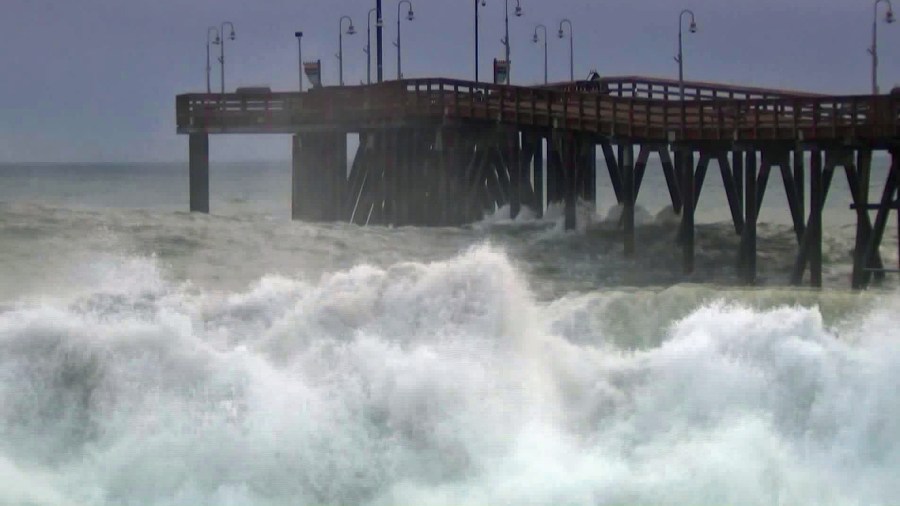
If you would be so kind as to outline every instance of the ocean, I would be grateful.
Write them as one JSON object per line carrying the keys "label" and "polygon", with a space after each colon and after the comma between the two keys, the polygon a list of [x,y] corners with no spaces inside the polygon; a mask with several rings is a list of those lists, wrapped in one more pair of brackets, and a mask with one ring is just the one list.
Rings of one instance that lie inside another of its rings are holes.
{"label": "ocean", "polygon": [[[565,233],[557,206],[540,220],[527,210],[514,222],[503,209],[468,227],[435,229],[370,227],[290,222],[290,162],[212,163],[211,215],[187,214],[187,164],[0,164],[0,505],[626,505],[894,505],[900,491],[900,297],[896,278],[866,292],[849,291],[855,217],[843,175],[837,172],[825,214],[825,290],[787,286],[796,246],[779,177],[773,174],[760,220],[760,286],[737,286],[737,243],[717,173],[711,168],[698,209],[697,273],[683,277],[675,223],[659,168],[651,165],[640,198],[637,258],[625,259],[610,188],[600,183],[600,205],[579,205],[580,230]],[[881,250],[887,265],[897,265],[897,227],[891,225]],[[880,195],[887,160],[876,158],[871,193]]]}

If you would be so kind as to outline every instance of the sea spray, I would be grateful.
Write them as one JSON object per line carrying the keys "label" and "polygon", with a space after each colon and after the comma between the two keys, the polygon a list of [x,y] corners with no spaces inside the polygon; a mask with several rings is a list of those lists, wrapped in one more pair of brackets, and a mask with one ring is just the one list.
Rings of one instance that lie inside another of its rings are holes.
{"label": "sea spray", "polygon": [[[537,302],[520,267],[500,250],[483,245],[444,261],[365,265],[309,277],[265,276],[243,291],[212,290],[168,280],[157,260],[125,257],[106,266],[121,282],[98,276],[77,296],[19,303],[0,315],[0,503],[18,504],[455,504],[891,504],[900,492],[894,473],[900,465],[900,347],[899,295],[885,295],[867,312],[852,305],[829,318],[814,304],[760,304],[755,295],[685,287],[659,292],[596,291]],[[623,313],[646,324],[611,322],[631,301],[646,308]]]}

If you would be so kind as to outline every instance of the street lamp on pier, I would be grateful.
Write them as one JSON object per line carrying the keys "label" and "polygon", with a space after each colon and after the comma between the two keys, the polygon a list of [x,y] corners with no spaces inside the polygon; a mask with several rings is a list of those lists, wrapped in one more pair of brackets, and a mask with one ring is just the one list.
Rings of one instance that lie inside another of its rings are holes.
{"label": "street lamp on pier", "polygon": [[404,3],[408,6],[407,20],[412,21],[414,20],[414,14],[410,0],[402,0],[398,3],[397,22],[397,39],[395,45],[397,49],[397,77],[399,81],[403,76],[402,72],[401,49],[401,8]]}
{"label": "street lamp on pier", "polygon": [[533,41],[536,45],[540,40],[538,36],[538,29],[542,29],[544,48],[544,85],[548,84],[548,50],[547,31],[547,27],[542,24],[538,24],[535,28],[533,37]]}
{"label": "street lamp on pier", "polygon": [[684,84],[683,61],[683,35],[684,15],[690,15],[690,22],[689,29],[690,33],[697,33],[697,26],[694,14],[691,10],[685,9],[680,13],[679,18],[678,49],[678,56],[674,59],[677,61],[679,69],[679,87],[680,99],[684,102]]}
{"label": "street lamp on pier", "polygon": [[[215,43],[219,38],[219,32],[217,27],[209,27],[207,32],[206,55],[206,84],[207,94],[211,94],[211,67],[210,46]],[[215,39],[211,39],[212,33],[215,33]]]}
{"label": "street lamp on pier", "polygon": [[346,19],[349,23],[346,33],[349,35],[354,35],[356,31],[351,18],[345,15],[340,18],[339,23],[339,52],[337,56],[339,63],[339,82],[340,86],[344,86],[343,69],[343,43],[342,41],[344,33],[343,23]]}
{"label": "street lamp on pier", "polygon": [[[505,58],[508,66],[507,69],[507,77],[506,82],[511,85],[511,76],[510,78],[511,71],[511,57],[509,29],[509,2],[512,0],[505,0],[505,35],[502,41],[505,47]],[[524,14],[520,4],[520,0],[516,0],[515,16],[520,17]]]}
{"label": "street lamp on pier", "polygon": [[878,15],[878,5],[883,2],[887,4],[887,11],[885,15],[885,23],[892,24],[895,20],[890,0],[876,0],[874,6],[874,13],[872,37],[872,45],[868,50],[872,57],[872,91],[873,95],[879,94],[878,77],[878,60],[877,37]]}
{"label": "street lamp on pier", "polygon": [[574,82],[574,34],[572,22],[568,19],[563,19],[560,23],[558,33],[558,37],[561,39],[565,37],[565,33],[563,29],[564,24],[568,26],[569,31],[570,49],[570,81]]}
{"label": "street lamp on pier", "polygon": [[225,90],[225,54],[224,50],[225,44],[225,26],[227,25],[230,29],[229,39],[233,41],[235,40],[236,36],[234,25],[231,21],[227,21],[222,23],[216,38],[212,44],[219,45],[220,47],[220,55],[219,60],[220,64],[221,92],[224,96]]}
{"label": "street lamp on pier", "polygon": [[302,94],[303,90],[303,71],[302,48],[302,42],[303,32],[301,31],[294,32],[298,42],[298,61],[299,83],[299,90]]}

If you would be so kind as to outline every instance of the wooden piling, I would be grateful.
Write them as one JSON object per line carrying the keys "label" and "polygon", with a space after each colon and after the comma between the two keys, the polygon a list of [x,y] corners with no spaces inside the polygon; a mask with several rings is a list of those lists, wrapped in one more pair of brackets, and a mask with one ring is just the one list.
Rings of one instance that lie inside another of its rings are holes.
{"label": "wooden piling", "polygon": [[587,202],[592,202],[596,203],[596,186],[597,178],[596,171],[597,159],[596,144],[595,140],[592,136],[585,134],[581,134],[579,141],[580,147],[579,172],[580,176],[579,193],[580,198]]}
{"label": "wooden piling", "polygon": [[624,202],[621,175],[619,164],[616,154],[609,140],[601,140],[601,146],[613,190],[618,204],[623,204]]}
{"label": "wooden piling", "polygon": [[[744,198],[744,181],[745,177],[744,172],[744,152],[736,147],[732,151],[732,169],[734,180],[734,184],[735,194],[737,198],[737,207],[740,211],[742,218],[745,213]],[[743,234],[743,227],[741,227],[739,234]]]}
{"label": "wooden piling", "polygon": [[563,202],[564,196],[564,171],[563,167],[562,154],[560,150],[559,141],[555,138],[557,134],[554,134],[554,138],[548,141],[547,166],[546,187],[547,185],[547,204]]}
{"label": "wooden piling", "polygon": [[851,184],[856,212],[857,221],[853,259],[852,288],[857,290],[865,288],[867,279],[866,272],[867,265],[866,250],[872,232],[868,209],[872,152],[866,149],[859,149],[855,173],[856,178],[852,178],[852,172],[850,168],[846,168],[848,180],[855,179],[855,184]]}
{"label": "wooden piling", "polygon": [[717,159],[720,169],[723,186],[724,187],[735,232],[738,235],[742,234],[744,224],[742,204],[743,199],[738,193],[738,188],[735,175],[733,171],[727,155],[727,151],[722,151],[717,154]]}
{"label": "wooden piling", "polygon": [[758,216],[757,169],[757,155],[755,147],[750,147],[746,153],[744,171],[745,180],[744,185],[744,201],[745,211],[744,228],[741,243],[741,280],[748,285],[756,284],[757,274],[757,222]]}
{"label": "wooden piling", "polygon": [[[892,162],[881,198],[877,207],[877,211],[872,233],[868,240],[863,259],[865,267],[878,270],[876,259],[891,211],[896,207],[895,203],[900,185],[900,169],[896,162],[896,152],[892,150]],[[873,271],[866,269],[864,273],[864,285],[868,284],[873,276]]]}
{"label": "wooden piling", "polygon": [[619,173],[621,177],[622,198],[623,198],[621,219],[624,233],[624,253],[626,257],[633,257],[636,251],[635,236],[635,208],[636,202],[634,146],[626,141],[618,145],[619,161]]}
{"label": "wooden piling", "polygon": [[209,134],[189,134],[189,208],[191,212],[209,213]]}
{"label": "wooden piling", "polygon": [[671,157],[668,147],[664,145],[657,148],[657,152],[660,158],[662,168],[665,178],[673,210],[677,214],[681,213],[683,205],[683,201],[681,193],[679,178],[677,171]]}
{"label": "wooden piling", "polygon": [[695,270],[695,226],[696,192],[697,188],[695,178],[694,154],[692,148],[681,146],[676,152],[676,157],[681,160],[678,164],[681,177],[682,211],[681,233],[683,273],[690,276]]}
{"label": "wooden piling", "polygon": [[306,181],[308,168],[303,158],[304,152],[303,138],[299,135],[293,135],[292,141],[292,220],[302,220],[306,218],[306,210],[310,204],[309,200],[313,197],[310,194],[308,181]]}
{"label": "wooden piling", "polygon": [[524,191],[522,168],[520,158],[521,153],[520,138],[519,130],[513,130],[506,135],[507,142],[509,181],[509,218],[514,221],[520,213],[522,201],[521,197]]}
{"label": "wooden piling", "polygon": [[[793,158],[792,163],[794,182],[795,195],[797,204],[797,212],[801,218],[806,216],[805,166],[805,153],[802,145],[798,142],[793,152]],[[802,229],[798,232],[801,237],[805,229],[805,223],[801,219]]]}
{"label": "wooden piling", "polygon": [[822,215],[827,196],[827,188],[824,177],[822,165],[822,152],[816,147],[811,153],[810,168],[810,197],[811,201],[810,210],[810,223],[808,227],[811,233],[811,247],[809,251],[810,285],[818,288],[822,288],[822,263],[823,219]]}
{"label": "wooden piling", "polygon": [[545,203],[544,187],[545,169],[544,138],[538,134],[532,137],[533,144],[533,154],[532,177],[535,199],[533,204],[535,212],[538,218],[544,217]]}
{"label": "wooden piling", "polygon": [[559,134],[561,146],[559,151],[564,158],[565,169],[564,174],[564,188],[565,230],[575,230],[577,226],[577,192],[578,170],[578,144],[575,135],[567,132]]}

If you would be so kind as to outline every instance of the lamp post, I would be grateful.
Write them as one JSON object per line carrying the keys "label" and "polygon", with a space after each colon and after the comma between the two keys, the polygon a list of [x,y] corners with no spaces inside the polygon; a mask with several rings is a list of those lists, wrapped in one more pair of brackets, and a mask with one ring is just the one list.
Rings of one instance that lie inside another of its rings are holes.
{"label": "lamp post", "polygon": [[343,23],[346,19],[349,23],[346,34],[351,35],[356,33],[352,20],[349,16],[342,16],[339,21],[339,52],[337,56],[339,63],[339,82],[340,86],[344,86],[343,71],[343,46],[342,41],[344,32],[343,29]]}
{"label": "lamp post", "polygon": [[214,40],[211,40],[211,34],[215,32],[215,40],[219,40],[219,33],[218,28],[214,27],[209,27],[207,32],[206,55],[206,84],[207,94],[211,94],[211,66],[210,49],[210,45],[214,43]]}
{"label": "lamp post", "polygon": [[397,76],[398,80],[402,79],[401,44],[401,17],[400,12],[403,4],[407,4],[408,8],[407,20],[412,21],[415,19],[410,0],[402,0],[398,3],[397,22],[397,40],[395,44],[397,51]]}
{"label": "lamp post", "polygon": [[479,14],[479,2],[481,7],[486,6],[486,0],[474,0],[475,10],[475,79],[476,83],[479,82]]}
{"label": "lamp post", "polygon": [[299,90],[302,94],[303,90],[303,71],[302,48],[302,42],[303,32],[301,31],[294,32],[298,42],[298,61],[299,83]]}
{"label": "lamp post", "polygon": [[383,23],[382,0],[376,0],[376,4],[377,28],[376,32],[377,46],[377,80],[380,84],[383,80]]}
{"label": "lamp post", "polygon": [[[371,8],[368,14],[367,23],[367,42],[363,52],[367,55],[367,84],[371,84],[372,80],[371,79],[371,23],[372,15],[377,13],[377,8]],[[380,25],[380,21],[376,22]]]}
{"label": "lamp post", "polygon": [[233,41],[236,37],[234,25],[231,21],[226,21],[221,24],[218,35],[213,44],[216,44],[220,46],[220,55],[219,59],[221,72],[220,76],[221,80],[221,92],[224,96],[225,90],[225,54],[224,50],[225,44],[225,38],[224,36],[226,24],[230,29],[230,34],[229,38]]}
{"label": "lamp post", "polygon": [[697,33],[697,27],[694,14],[691,10],[685,9],[680,13],[679,18],[678,49],[678,56],[675,58],[679,67],[679,85],[680,99],[684,102],[684,88],[683,65],[683,25],[685,14],[690,15],[690,24],[689,29],[690,33]]}
{"label": "lamp post", "polygon": [[[507,64],[507,84],[511,84],[511,62],[510,58],[511,52],[510,48],[509,27],[509,2],[512,0],[505,0],[505,36],[502,41],[505,46],[505,57]],[[516,0],[515,16],[520,17],[524,14],[520,4],[520,0]]]}
{"label": "lamp post", "polygon": [[559,27],[558,36],[561,40],[565,35],[563,28],[563,24],[567,24],[569,29],[570,49],[570,81],[574,81],[574,34],[572,22],[568,19],[563,19],[560,23]]}
{"label": "lamp post", "polygon": [[878,14],[878,5],[883,2],[887,4],[887,11],[885,17],[885,22],[889,24],[894,22],[895,18],[893,12],[890,0],[876,0],[874,6],[874,13],[872,37],[872,45],[869,51],[872,57],[872,91],[873,95],[877,95],[879,92],[878,81],[878,61],[877,38]]}
{"label": "lamp post", "polygon": [[548,50],[547,31],[547,27],[542,24],[538,24],[535,28],[533,37],[533,41],[536,45],[539,42],[538,29],[542,29],[543,33],[544,51],[544,85],[548,84]]}

